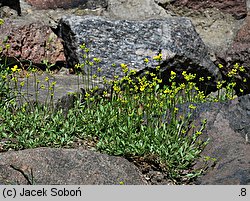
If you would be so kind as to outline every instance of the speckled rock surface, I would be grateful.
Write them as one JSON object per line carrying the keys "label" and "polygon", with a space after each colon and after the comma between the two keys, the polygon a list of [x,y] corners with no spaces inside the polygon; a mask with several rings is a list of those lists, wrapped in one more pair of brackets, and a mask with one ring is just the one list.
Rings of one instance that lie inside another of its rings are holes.
{"label": "speckled rock surface", "polygon": [[[250,162],[250,145],[249,140],[250,126],[250,95],[246,95],[234,100],[224,103],[218,103],[202,104],[197,107],[197,111],[194,123],[199,126],[201,120],[207,119],[207,124],[202,136],[205,139],[209,139],[209,143],[201,154],[204,156],[209,156],[217,160],[214,164],[210,164],[211,166],[204,175],[199,178],[195,183],[205,185],[250,185],[250,172],[249,168]],[[196,167],[200,167],[201,163],[197,163]]]}
{"label": "speckled rock surface", "polygon": [[7,6],[16,11],[18,14],[19,16],[21,13],[20,0],[0,0],[0,7]]}
{"label": "speckled rock surface", "polygon": [[[184,70],[203,76],[211,76],[211,80],[206,82],[206,87],[215,87],[215,80],[220,79],[220,73],[216,67],[209,58],[207,49],[192,25],[191,21],[185,18],[166,18],[162,20],[131,21],[125,20],[110,20],[100,17],[87,16],[83,17],[77,16],[69,16],[62,19],[60,27],[60,34],[65,42],[64,45],[66,56],[69,66],[74,66],[75,64],[83,62],[82,55],[83,53],[79,47],[82,43],[86,43],[90,51],[89,55],[90,59],[97,57],[101,59],[100,65],[92,67],[93,72],[97,74],[97,66],[103,69],[102,74],[112,79],[114,69],[112,66],[113,63],[118,66],[122,63],[128,64],[129,69],[143,70],[145,67],[144,60],[147,56],[151,59],[161,50],[163,56],[161,72],[162,76],[169,74],[170,70],[174,68],[179,74]],[[124,75],[120,68],[116,68],[115,74],[119,76]],[[147,65],[153,68],[160,63],[152,62]]]}
{"label": "speckled rock surface", "polygon": [[[22,12],[22,17],[26,20],[33,19],[33,21],[41,21],[45,24],[51,26],[56,31],[58,23],[63,16],[69,14],[84,15],[88,14],[106,16],[112,19],[124,19],[143,20],[151,18],[159,18],[173,16],[177,16],[188,17],[192,22],[196,30],[206,45],[209,49],[209,53],[212,60],[216,62],[216,54],[219,53],[224,52],[231,47],[235,37],[243,22],[247,6],[249,7],[249,1],[241,0],[233,1],[229,0],[222,4],[222,3],[213,0],[209,1],[197,1],[193,0],[185,1],[180,0],[176,1],[168,0],[131,0],[127,1],[119,0],[93,1],[96,3],[94,4],[89,0],[82,4],[82,0],[66,1],[59,1],[55,0],[51,1],[29,0],[20,0],[20,5]],[[54,9],[39,10],[34,6],[28,5],[28,1],[41,6],[48,5],[52,6]],[[61,9],[63,5],[71,9]],[[237,13],[238,17],[235,18],[234,13]],[[73,7],[78,4],[82,6]],[[88,9],[84,9],[84,5]],[[90,6],[86,3],[89,2]]]}
{"label": "speckled rock surface", "polygon": [[[243,65],[245,69],[245,71],[244,72],[240,72],[238,76],[234,79],[239,87],[236,89],[237,93],[240,93],[240,89],[244,89],[244,94],[249,94],[250,92],[250,12],[237,34],[232,44],[227,50],[228,51],[222,52],[217,54],[217,60],[225,66],[224,74],[227,74],[234,66],[237,62],[240,66]],[[247,80],[243,82],[244,78],[245,79]]]}
{"label": "speckled rock surface", "polygon": [[47,185],[117,185],[121,182],[128,185],[143,185],[147,184],[143,178],[143,177],[136,167],[125,159],[118,157],[116,157],[85,150],[65,149],[39,148],[35,149],[31,149],[20,151],[11,151],[4,153],[0,153],[0,184],[20,184],[24,185],[28,184]]}
{"label": "speckled rock surface", "polygon": [[107,7],[107,2],[108,0],[70,0],[24,0],[27,2],[38,9],[47,9],[66,8],[71,8],[78,7],[91,9],[95,9],[99,7]]}
{"label": "speckled rock surface", "polygon": [[156,19],[164,17],[169,17],[170,15],[166,13],[164,9],[157,4],[156,4],[154,0],[125,0],[127,1],[121,0],[108,0],[107,13],[106,11],[105,16],[108,16],[109,18],[116,19],[137,20],[154,19]]}
{"label": "speckled rock surface", "polygon": [[218,9],[226,13],[228,13],[232,15],[236,18],[239,19],[244,18],[247,14],[247,9],[246,0],[222,0],[224,1],[212,0],[201,1],[197,0],[176,0],[171,3],[175,6],[183,6],[197,10],[198,9],[210,8],[213,7]]}
{"label": "speckled rock surface", "polygon": [[[65,62],[64,50],[63,47],[62,42],[52,30],[49,26],[45,25],[38,21],[34,22],[35,21],[28,21],[20,19],[12,19],[14,20],[7,19],[4,24],[0,28],[0,42],[3,47],[3,53],[5,56],[15,58],[16,62],[24,60],[30,60],[34,64],[39,64],[46,60],[50,63],[54,64],[57,62]],[[4,41],[10,45],[10,49],[9,47],[8,51],[2,43]]]}
{"label": "speckled rock surface", "polygon": [[[177,16],[186,17],[191,20],[194,25],[196,30],[204,42],[208,47],[210,53],[214,60],[216,59],[214,54],[224,52],[229,48],[232,43],[237,32],[241,25],[243,20],[238,20],[231,14],[227,12],[223,12],[223,10],[218,9],[215,5],[207,3],[210,1],[196,1],[196,3],[193,1],[186,1],[187,5],[192,4],[189,6],[184,6],[184,1],[159,0],[157,0],[158,4],[165,9],[165,11],[173,16]],[[182,6],[176,5],[178,4],[182,4]]]}

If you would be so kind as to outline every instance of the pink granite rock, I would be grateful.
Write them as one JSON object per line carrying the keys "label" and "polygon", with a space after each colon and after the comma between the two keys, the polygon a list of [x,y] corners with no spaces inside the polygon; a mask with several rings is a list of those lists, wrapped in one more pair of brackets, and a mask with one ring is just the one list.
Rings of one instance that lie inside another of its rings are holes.
{"label": "pink granite rock", "polygon": [[106,7],[107,5],[107,0],[25,0],[26,2],[39,9],[46,9],[65,8],[72,8],[77,7],[90,8],[88,9],[99,7]]}
{"label": "pink granite rock", "polygon": [[211,8],[212,7],[217,8],[226,13],[228,13],[232,14],[235,18],[239,19],[244,18],[247,14],[247,7],[246,0],[208,0],[204,1],[198,0],[177,0],[173,2],[173,5],[178,6],[184,6],[193,9]]}
{"label": "pink granite rock", "polygon": [[[223,58],[225,64],[226,62],[229,69],[231,69],[235,63],[239,63],[239,64],[244,66],[246,71],[240,74],[242,75],[236,78],[236,82],[241,86],[241,88],[245,90],[245,94],[249,94],[250,92],[250,15],[248,15],[244,22],[243,26],[241,28],[238,32],[231,47],[228,49],[226,53],[219,55],[220,58]],[[244,78],[246,78],[246,82],[243,82]]]}
{"label": "pink granite rock", "polygon": [[[0,28],[0,43],[3,47],[3,54],[9,57],[14,57],[20,60],[29,60],[33,63],[40,64],[43,60],[47,60],[48,62],[53,64],[57,62],[65,62],[64,50],[62,40],[57,37],[53,32],[49,26],[42,24],[38,22],[30,22],[23,20],[7,20]],[[6,40],[7,44],[10,44],[10,48],[7,50],[4,44],[1,43]]]}

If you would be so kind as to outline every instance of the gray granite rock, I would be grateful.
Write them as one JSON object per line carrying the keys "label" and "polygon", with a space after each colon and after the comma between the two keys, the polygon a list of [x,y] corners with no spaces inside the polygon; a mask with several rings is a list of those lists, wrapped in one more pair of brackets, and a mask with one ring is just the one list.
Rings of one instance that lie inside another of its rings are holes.
{"label": "gray granite rock", "polygon": [[11,151],[0,154],[0,184],[20,184],[61,185],[117,185],[121,182],[128,185],[143,185],[147,184],[138,169],[132,164],[125,159],[120,157],[110,156],[107,155],[85,150],[41,148],[31,149],[20,151]]}
{"label": "gray granite rock", "polygon": [[170,15],[161,7],[154,1],[152,0],[125,0],[127,1],[121,0],[109,0],[108,2],[107,11],[105,15],[113,19],[117,19],[136,20],[143,20],[151,18],[155,19],[158,18],[166,17],[170,17]]}
{"label": "gray granite rock", "polygon": [[[190,20],[183,18],[170,18],[141,21],[115,20],[111,20],[100,17],[88,16],[81,17],[79,16],[67,16],[62,19],[60,25],[60,34],[64,41],[65,52],[69,66],[73,66],[78,63],[84,63],[82,56],[83,53],[79,47],[84,42],[90,50],[89,55],[90,59],[96,57],[101,58],[102,62],[98,65],[103,68],[102,75],[112,79],[114,69],[111,64],[116,64],[118,67],[122,62],[128,65],[129,69],[134,69],[140,71],[145,69],[144,59],[149,56],[150,59],[161,51],[163,58],[161,65],[161,73],[163,80],[167,78],[171,70],[173,70],[180,74],[185,70],[192,73],[196,73],[197,77],[202,76],[210,76],[211,80],[205,82],[204,88],[208,91],[214,89],[216,85],[215,83],[221,76],[217,68],[210,59],[206,47],[195,30]],[[160,64],[157,62],[150,62],[146,67],[153,68]],[[116,68],[115,74],[121,77],[124,75],[120,68]],[[92,67],[93,73],[97,73],[97,66]]]}
{"label": "gray granite rock", "polygon": [[0,0],[0,7],[1,7],[7,6],[14,10],[19,14],[17,15],[21,15],[21,11],[20,2],[19,0]]}

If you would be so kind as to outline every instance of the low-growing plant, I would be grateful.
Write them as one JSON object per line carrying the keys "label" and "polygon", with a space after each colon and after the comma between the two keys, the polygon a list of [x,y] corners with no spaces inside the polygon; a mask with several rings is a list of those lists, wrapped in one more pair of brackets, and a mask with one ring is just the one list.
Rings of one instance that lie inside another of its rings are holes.
{"label": "low-growing plant", "polygon": [[[184,81],[180,83],[176,81],[176,72],[170,71],[169,84],[163,85],[160,73],[162,54],[156,55],[153,59],[156,64],[156,72],[146,72],[144,76],[136,76],[136,71],[130,70],[127,64],[120,64],[124,76],[120,78],[116,75],[114,70],[113,80],[108,80],[104,77],[100,78],[102,69],[98,66],[97,75],[93,71],[93,66],[100,64],[100,58],[90,58],[90,49],[83,43],[82,46],[84,63],[75,65],[75,71],[78,75],[78,86],[83,82],[86,87],[73,108],[65,115],[61,109],[54,110],[53,99],[56,82],[47,77],[44,80],[46,84],[41,84],[35,68],[30,67],[22,80],[19,76],[20,68],[16,65],[10,67],[5,63],[1,65],[0,78],[0,137],[2,151],[24,149],[43,146],[58,147],[70,147],[78,139],[95,141],[95,149],[112,155],[123,156],[129,159],[139,156],[141,157],[154,156],[156,161],[163,170],[167,172],[169,177],[176,181],[191,180],[202,174],[202,169],[197,170],[193,169],[194,161],[200,157],[201,152],[208,142],[200,140],[200,136],[205,127],[206,120],[202,120],[200,127],[193,127],[190,122],[197,103],[209,101],[221,101],[234,98],[233,90],[234,86],[233,81],[227,85],[226,81],[220,81],[217,86],[218,90],[216,97],[208,97],[199,89],[194,81],[197,75],[182,71],[182,75]],[[28,99],[31,74],[34,80],[35,98],[34,103]],[[47,97],[44,105],[38,103],[38,94],[40,90],[47,90]],[[100,89],[95,80],[104,82],[104,88]],[[222,94],[222,86],[226,86],[226,92]],[[235,69],[241,71],[242,68],[236,65]],[[146,66],[150,58],[144,59]],[[200,77],[199,81],[204,83],[204,78]],[[233,77],[235,70],[228,74]],[[27,92],[21,91],[25,85]],[[114,68],[119,67],[114,64]]]}
{"label": "low-growing plant", "polygon": [[[125,76],[119,80],[115,79],[111,84],[111,91],[103,91],[103,96],[110,94],[109,98],[96,101],[96,96],[90,96],[90,93],[85,93],[85,104],[81,106],[81,114],[84,131],[83,136],[91,136],[98,139],[97,145],[97,149],[112,155],[119,155],[129,157],[137,156],[154,155],[158,156],[158,163],[163,163],[168,171],[170,177],[175,178],[180,178],[183,171],[191,168],[195,160],[199,155],[207,142],[198,141],[198,138],[204,128],[205,123],[196,131],[190,135],[186,135],[189,129],[188,118],[191,114],[182,117],[178,117],[178,105],[189,102],[196,102],[203,101],[204,96],[191,81],[194,75],[183,72],[183,76],[189,81],[187,85],[183,84],[177,84],[174,80],[176,75],[175,72],[171,72],[171,80],[172,85],[160,88],[159,84],[163,81],[155,74],[148,72],[152,78],[150,81],[144,77],[133,78],[136,72],[133,70],[129,71],[127,64],[120,64]],[[196,170],[188,172],[189,177],[196,175]],[[195,109],[194,105],[190,104],[189,109]],[[196,93],[192,92],[194,88]]]}

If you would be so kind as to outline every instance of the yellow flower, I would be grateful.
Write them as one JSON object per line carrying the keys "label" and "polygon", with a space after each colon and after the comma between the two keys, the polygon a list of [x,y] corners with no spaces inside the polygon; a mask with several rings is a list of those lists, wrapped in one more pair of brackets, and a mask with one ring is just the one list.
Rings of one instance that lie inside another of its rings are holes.
{"label": "yellow flower", "polygon": [[114,85],[113,88],[115,92],[120,92],[121,90],[121,88],[116,85]]}
{"label": "yellow flower", "polygon": [[18,67],[16,64],[12,69],[11,67],[11,69],[13,73],[17,71]]}
{"label": "yellow flower", "polygon": [[148,57],[147,59],[146,57],[144,60],[145,63],[148,63],[149,61]]}
{"label": "yellow flower", "polygon": [[162,83],[162,79],[157,79],[157,81],[159,84]]}
{"label": "yellow flower", "polygon": [[242,72],[246,71],[245,70],[244,66],[240,66],[242,67],[239,67],[239,71]]}
{"label": "yellow flower", "polygon": [[191,74],[190,72],[188,75],[186,71],[183,71],[182,74],[183,75],[185,80],[187,81],[191,81],[191,80],[195,79],[196,75],[197,74]]}
{"label": "yellow flower", "polygon": [[30,76],[30,74],[28,72],[26,75],[26,78],[29,78]]}
{"label": "yellow flower", "polygon": [[2,79],[6,80],[5,79],[7,78],[6,75],[2,75]]}
{"label": "yellow flower", "polygon": [[233,88],[236,86],[236,82],[232,82],[231,85]]}
{"label": "yellow flower", "polygon": [[244,77],[243,82],[245,82],[246,84],[247,81],[246,77],[245,79]]}
{"label": "yellow flower", "polygon": [[235,63],[234,65],[234,69],[239,69],[239,63]]}
{"label": "yellow flower", "polygon": [[122,69],[127,68],[127,65],[123,63],[121,64],[120,65]]}
{"label": "yellow flower", "polygon": [[93,58],[94,62],[98,63],[102,60],[100,58]]}
{"label": "yellow flower", "polygon": [[81,46],[80,44],[80,48],[82,49],[85,49],[86,48],[86,44],[84,43],[83,42]]}
{"label": "yellow flower", "polygon": [[195,108],[197,107],[192,104],[190,104],[189,107],[191,109],[197,109]]}
{"label": "yellow flower", "polygon": [[11,80],[15,81],[16,82],[17,82],[17,78],[15,77],[14,76]]}
{"label": "yellow flower", "polygon": [[37,69],[33,68],[32,69],[31,71],[34,73],[37,72]]}
{"label": "yellow flower", "polygon": [[164,90],[164,93],[167,94],[171,93],[171,90],[167,88],[167,89]]}
{"label": "yellow flower", "polygon": [[42,89],[45,89],[45,86],[43,84],[39,87]]}
{"label": "yellow flower", "polygon": [[176,75],[177,74],[173,71],[171,71],[171,75],[170,79],[172,80],[175,79]]}
{"label": "yellow flower", "polygon": [[49,77],[46,77],[45,80],[46,82],[49,81]]}
{"label": "yellow flower", "polygon": [[24,86],[24,82],[23,80],[20,84],[21,88],[22,87]]}
{"label": "yellow flower", "polygon": [[99,67],[98,66],[97,72],[101,72],[103,70]]}
{"label": "yellow flower", "polygon": [[153,57],[153,59],[157,61],[161,61],[162,59],[162,54],[160,54],[158,55]]}
{"label": "yellow flower", "polygon": [[218,64],[218,66],[220,69],[224,67],[222,64]]}
{"label": "yellow flower", "polygon": [[200,77],[199,79],[200,83],[202,81],[204,81],[204,77]]}
{"label": "yellow flower", "polygon": [[153,76],[157,76],[153,73],[150,73],[150,76],[155,77]]}
{"label": "yellow flower", "polygon": [[130,70],[129,75],[135,75],[136,74],[136,70]]}
{"label": "yellow flower", "polygon": [[6,44],[5,48],[8,49],[10,48],[10,44]]}
{"label": "yellow flower", "polygon": [[84,53],[82,56],[83,59],[86,59],[87,57],[86,53],[85,55]]}
{"label": "yellow flower", "polygon": [[140,91],[144,91],[145,90],[145,86],[143,85],[141,86],[140,87]]}
{"label": "yellow flower", "polygon": [[77,69],[81,68],[81,65],[79,64],[75,64],[75,69]]}
{"label": "yellow flower", "polygon": [[91,96],[90,95],[87,91],[85,94],[86,99],[87,98]]}
{"label": "yellow flower", "polygon": [[128,101],[124,99],[121,99],[121,103],[125,103],[124,104],[128,103]]}
{"label": "yellow flower", "polygon": [[237,70],[238,69],[234,68],[227,74],[228,77],[232,77],[237,74]]}
{"label": "yellow flower", "polygon": [[93,91],[97,91],[99,88],[100,87],[96,86],[93,88]]}
{"label": "yellow flower", "polygon": [[88,62],[90,66],[93,66],[95,64],[92,62]]}
{"label": "yellow flower", "polygon": [[221,89],[222,87],[222,82],[218,81],[217,85],[217,89]]}
{"label": "yellow flower", "polygon": [[196,131],[196,135],[201,135],[203,133],[200,131]]}
{"label": "yellow flower", "polygon": [[2,19],[0,19],[0,25],[4,24],[4,20]]}
{"label": "yellow flower", "polygon": [[129,72],[128,71],[128,68],[124,68],[123,71],[125,73]]}
{"label": "yellow flower", "polygon": [[183,82],[180,86],[180,89],[185,89],[185,87],[186,87],[184,83]]}
{"label": "yellow flower", "polygon": [[235,95],[231,98],[230,99],[232,100],[238,97],[236,96],[238,95]]}
{"label": "yellow flower", "polygon": [[84,51],[86,53],[87,53],[91,50],[89,48],[85,48]]}

